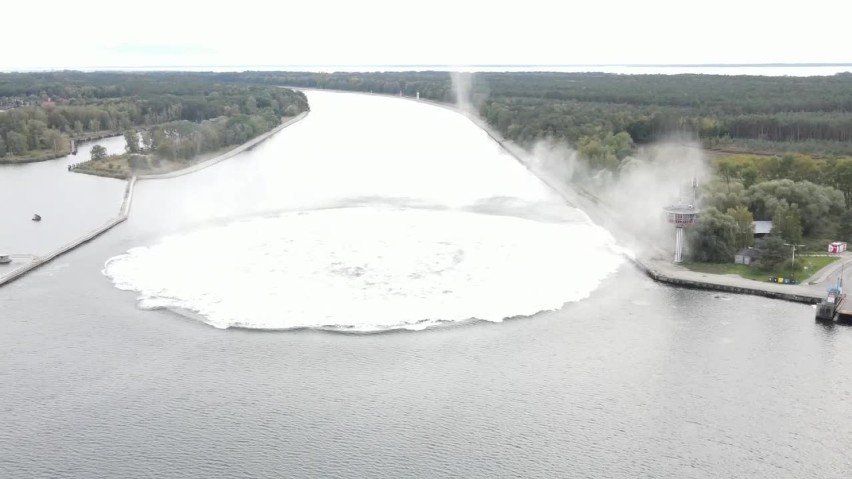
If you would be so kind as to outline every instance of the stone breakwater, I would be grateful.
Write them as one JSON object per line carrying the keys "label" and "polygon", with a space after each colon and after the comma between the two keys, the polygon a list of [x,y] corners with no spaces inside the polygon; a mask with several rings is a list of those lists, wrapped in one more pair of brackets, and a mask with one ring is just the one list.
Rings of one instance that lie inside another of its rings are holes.
{"label": "stone breakwater", "polygon": [[27,256],[32,260],[12,269],[4,274],[0,274],[0,287],[47,263],[60,256],[98,237],[124,221],[128,218],[133,196],[134,187],[136,182],[135,176],[128,181],[124,196],[117,216],[110,220],[100,227],[95,229],[56,249],[43,256]]}

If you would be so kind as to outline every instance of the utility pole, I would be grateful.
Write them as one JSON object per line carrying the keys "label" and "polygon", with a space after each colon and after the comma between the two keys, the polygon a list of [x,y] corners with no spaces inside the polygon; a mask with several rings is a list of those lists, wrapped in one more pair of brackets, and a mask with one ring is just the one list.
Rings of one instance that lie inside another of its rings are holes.
{"label": "utility pole", "polygon": [[789,246],[792,248],[791,269],[791,279],[795,278],[794,277],[794,268],[795,256],[796,248],[799,247],[803,247],[806,245],[796,244],[791,244],[785,243],[785,246]]}

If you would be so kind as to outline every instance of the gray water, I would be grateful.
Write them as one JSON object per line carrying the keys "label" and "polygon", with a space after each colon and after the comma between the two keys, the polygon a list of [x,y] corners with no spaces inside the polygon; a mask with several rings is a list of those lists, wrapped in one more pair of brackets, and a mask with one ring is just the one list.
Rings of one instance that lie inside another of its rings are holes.
{"label": "gray water", "polygon": [[[110,154],[124,152],[124,137],[114,137],[79,144],[78,154],[48,161],[15,165],[0,165],[0,251],[9,254],[29,254],[42,255],[102,225],[118,214],[119,206],[125,190],[125,181],[103,178],[69,172],[67,166],[90,159],[90,150],[96,143],[104,146]],[[41,222],[35,222],[30,219],[37,213],[45,219]]]}
{"label": "gray water", "polygon": [[[200,173],[169,181],[140,183],[130,220],[93,242],[0,290],[0,477],[739,477],[840,478],[852,475],[852,328],[814,323],[812,307],[758,298],[673,289],[650,281],[627,264],[592,288],[589,298],[567,303],[562,309],[501,322],[465,321],[426,330],[352,335],[305,329],[283,332],[219,329],[165,310],[140,310],[134,292],[118,290],[101,272],[106,259],[187,230],[285,211],[377,202],[433,208],[461,208],[554,221],[578,221],[576,213],[561,205],[522,170],[507,166],[493,142],[445,110],[397,99],[317,92],[309,95],[313,110],[309,117],[249,152]],[[434,185],[415,145],[383,140],[382,132],[421,127],[424,141],[446,146],[475,144],[499,172],[489,179],[455,159],[458,174]],[[560,276],[522,278],[529,285],[572,279],[577,273],[569,269]],[[398,151],[399,165],[389,165],[380,151]]]}

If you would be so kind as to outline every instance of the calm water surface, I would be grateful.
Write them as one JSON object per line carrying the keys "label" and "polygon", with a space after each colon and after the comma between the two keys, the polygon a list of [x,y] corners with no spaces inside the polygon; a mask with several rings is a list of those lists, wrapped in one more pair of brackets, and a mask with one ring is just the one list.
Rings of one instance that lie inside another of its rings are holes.
{"label": "calm water surface", "polygon": [[[91,146],[98,144],[104,146],[110,154],[123,152],[125,144],[123,137],[114,137],[79,144],[78,154],[54,160],[16,165],[0,165],[0,215],[4,219],[0,229],[0,251],[12,254],[29,254],[42,255],[102,225],[117,215],[125,188],[125,181],[72,173],[67,170],[68,165],[90,159]],[[30,219],[36,212],[45,219],[41,222],[34,222]]]}
{"label": "calm water surface", "polygon": [[[517,290],[494,295],[492,303],[508,309],[542,300],[539,291],[545,284],[562,282],[577,293],[561,309],[502,321],[454,321],[422,331],[400,330],[378,334],[345,334],[308,328],[281,332],[215,328],[164,309],[146,310],[136,304],[140,292],[119,290],[102,272],[105,262],[130,250],[155,253],[188,238],[204,243],[230,227],[235,247],[246,244],[241,221],[268,226],[301,210],[308,218],[346,206],[467,214],[572,229],[592,243],[606,242],[581,214],[565,206],[499,152],[495,144],[451,112],[403,100],[317,92],[309,95],[313,110],[309,117],[244,155],[197,174],[166,181],[140,183],[130,220],[97,240],[0,290],[0,477],[588,477],[849,477],[852,471],[852,328],[814,323],[811,307],[757,298],[672,289],[649,281],[625,263],[613,267],[579,259],[535,271],[520,271]],[[197,283],[261,264],[253,250],[220,251],[198,265]],[[192,282],[179,284],[181,298],[217,304]],[[457,243],[471,253],[494,245],[471,232]],[[134,283],[169,266],[145,270],[142,264],[127,280]],[[363,321],[387,310],[352,310]],[[598,281],[581,281],[597,267],[607,269]],[[611,253],[578,242],[599,260]],[[359,257],[340,253],[347,267]],[[217,253],[246,261],[217,261]],[[331,304],[338,299],[330,288],[324,299]],[[346,286],[365,276],[345,276]],[[424,139],[412,145],[411,129]],[[469,272],[455,265],[456,279]],[[411,286],[406,295],[425,293]]]}

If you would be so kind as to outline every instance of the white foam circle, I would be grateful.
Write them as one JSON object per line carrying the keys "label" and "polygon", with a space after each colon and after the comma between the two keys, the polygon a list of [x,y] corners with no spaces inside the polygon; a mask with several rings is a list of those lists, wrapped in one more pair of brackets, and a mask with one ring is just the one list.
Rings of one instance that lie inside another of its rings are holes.
{"label": "white foam circle", "polygon": [[560,308],[564,303],[585,299],[623,260],[613,249],[613,240],[606,231],[588,223],[542,223],[514,217],[447,211],[363,207],[313,211],[240,221],[165,238],[154,246],[135,248],[106,262],[104,272],[120,288],[139,292],[142,308],[178,308],[198,313],[212,326],[269,329],[315,328],[365,332],[402,328],[419,330],[436,324],[474,319],[494,321]]}

